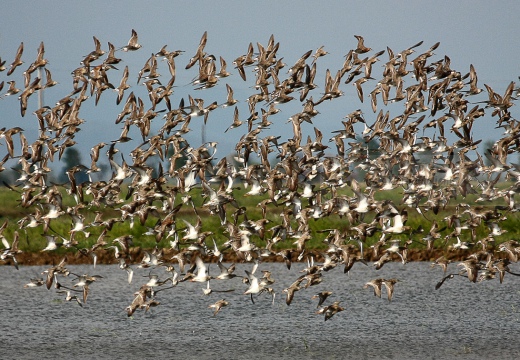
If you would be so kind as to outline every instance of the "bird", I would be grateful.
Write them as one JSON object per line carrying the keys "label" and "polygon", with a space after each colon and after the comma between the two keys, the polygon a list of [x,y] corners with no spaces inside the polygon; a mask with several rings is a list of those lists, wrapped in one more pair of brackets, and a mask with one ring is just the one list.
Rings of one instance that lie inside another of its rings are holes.
{"label": "bird", "polygon": [[361,54],[368,52],[372,49],[365,46],[364,43],[364,39],[363,37],[358,35],[354,35],[354,36],[358,41],[357,46],[354,53]]}
{"label": "bird", "polygon": [[478,272],[480,269],[480,265],[478,261],[474,258],[470,258],[470,259],[460,262],[460,263],[456,265],[463,268],[463,269],[466,273],[469,280],[474,283],[477,281],[478,276]]}
{"label": "bird", "polygon": [[240,126],[245,122],[239,119],[239,112],[238,107],[235,106],[233,122],[224,132],[226,133],[231,129],[236,128]]}
{"label": "bird", "polygon": [[233,263],[231,266],[227,267],[219,260],[217,264],[221,272],[220,273],[215,279],[221,280],[225,280],[230,279],[237,276],[238,275],[234,274],[235,269],[235,265]]}
{"label": "bird", "polygon": [[46,80],[46,81],[42,88],[49,88],[54,86],[58,84],[58,82],[52,79],[52,75],[49,69],[45,68]]}
{"label": "bird", "polygon": [[208,281],[208,286],[209,284],[209,280],[213,278],[209,275],[209,268],[207,267],[199,256],[198,255],[195,259],[195,263],[197,268],[197,274],[190,278],[189,280],[192,282],[204,282]]}
{"label": "bird", "polygon": [[325,321],[330,320],[333,316],[339,312],[344,311],[345,309],[339,305],[341,301],[337,301],[332,304],[324,307],[315,312],[317,313],[315,314],[324,314],[324,319]]}
{"label": "bird", "polygon": [[[125,270],[127,273],[127,282],[130,284],[132,281],[134,273],[133,269],[129,266],[124,258],[120,257],[118,259],[119,263],[119,267],[121,270]],[[115,247],[116,249],[117,251],[117,247]]]}
{"label": "bird", "polygon": [[126,52],[131,51],[135,51],[141,48],[143,46],[142,45],[138,43],[138,36],[137,32],[133,29],[132,28],[132,33],[131,37],[126,45],[121,48],[121,50]]}
{"label": "bird", "polygon": [[435,289],[437,290],[443,285],[446,280],[454,278],[456,276],[465,276],[458,273],[451,273],[445,276],[436,284]]}
{"label": "bird", "polygon": [[259,281],[257,277],[251,273],[249,271],[245,270],[249,284],[249,285],[248,289],[244,292],[244,295],[250,295],[250,296],[252,303],[254,303],[253,294],[258,294],[264,290],[266,286],[262,286]]}
{"label": "bird", "polygon": [[284,289],[283,292],[287,294],[286,297],[286,304],[289,305],[292,303],[294,296],[295,292],[300,290],[301,289],[300,285],[301,281],[302,283],[303,277],[299,277],[296,281],[292,283],[289,287]]}
{"label": "bird", "polygon": [[5,97],[17,94],[21,91],[20,89],[16,87],[16,82],[14,80],[8,81],[7,82],[9,85],[9,87],[7,91],[1,96],[0,95],[0,99]]}
{"label": "bird", "polygon": [[24,288],[32,288],[42,286],[46,283],[45,282],[43,278],[34,278],[30,279],[30,282],[24,285]]}
{"label": "bird", "polygon": [[322,291],[312,296],[312,299],[318,298],[319,299],[317,307],[320,307],[331,294],[332,296],[332,292],[330,291]]}
{"label": "bird", "polygon": [[470,74],[469,72],[470,79],[470,83],[469,81],[470,88],[468,92],[469,95],[476,95],[482,92],[483,91],[480,87],[479,89],[477,84],[478,80],[477,74],[473,65],[474,64],[470,64]]}
{"label": "bird", "polygon": [[21,42],[17,50],[17,54],[16,52],[15,58],[11,64],[9,69],[7,73],[7,76],[9,76],[14,72],[16,68],[24,63],[21,59],[24,49],[24,44],[25,43]]}
{"label": "bird", "polygon": [[[181,75],[175,60],[183,51],[169,51],[167,45],[148,56],[143,67],[134,68],[141,46],[135,28],[127,45],[117,49],[109,41],[107,53],[94,35],[94,50],[78,59],[81,66],[72,71],[72,87],[54,81],[42,41],[35,59],[21,76],[24,86],[13,74],[25,61],[22,41],[10,67],[0,58],[0,71],[8,70],[6,82],[0,82],[1,100],[9,103],[17,93],[21,116],[35,116],[38,121],[0,130],[4,154],[0,159],[6,191],[17,197],[21,220],[0,226],[3,247],[0,258],[18,268],[22,249],[41,249],[40,258],[59,259],[25,287],[52,286],[82,306],[98,277],[79,273],[67,289],[67,260],[115,262],[125,283],[146,277],[126,311],[128,315],[173,300],[156,296],[165,289],[187,290],[188,281],[201,283],[204,295],[234,291],[217,289],[223,281],[235,281],[235,263],[226,266],[224,261],[238,261],[252,267],[246,273],[244,295],[252,298],[267,292],[275,299],[277,285],[285,295],[286,306],[307,300],[294,295],[315,285],[328,286],[339,264],[347,275],[355,263],[371,261],[378,273],[385,273],[384,265],[398,257],[404,266],[411,258],[411,244],[426,245],[422,256],[436,258],[432,265],[444,269],[436,290],[455,276],[467,277],[471,283],[517,275],[513,267],[520,253],[520,242],[503,238],[512,233],[508,224],[520,209],[514,198],[519,191],[520,165],[511,162],[520,142],[520,126],[513,110],[520,93],[516,79],[500,94],[489,84],[480,85],[473,63],[466,74],[457,71],[448,55],[432,61],[440,42],[410,60],[422,41],[396,54],[387,46],[388,61],[380,67],[374,65],[385,51],[371,52],[360,35],[339,69],[318,67],[326,47],[305,51],[288,71],[272,35],[267,45],[249,43],[247,51],[232,62],[239,74],[228,73],[225,59],[210,54],[205,31],[185,70],[195,67],[196,75],[190,83],[199,96],[181,97],[177,108],[171,101],[177,89],[175,82]],[[96,129],[96,145],[90,148],[90,169],[80,163],[82,135],[90,120],[81,118],[95,107],[102,112],[102,92],[113,88],[119,112],[113,120],[121,135],[112,139],[110,118]],[[316,125],[327,113],[323,103],[347,95],[350,101],[361,103],[369,92],[374,119],[353,104],[346,117],[328,121],[332,150],[323,141],[324,133]],[[200,117],[229,138],[224,144],[235,145],[231,156],[220,155],[223,144],[204,137],[198,145],[193,128]],[[477,119],[485,116],[502,134],[483,151],[478,149]],[[308,260],[299,276],[284,284],[266,264],[273,259],[284,262],[289,275],[299,266],[291,260]],[[397,279],[381,275],[363,284],[381,299],[383,285],[390,303]],[[63,89],[63,97],[30,112],[32,95],[50,87]],[[323,290],[311,297],[318,300],[317,311],[328,319],[343,309],[338,302],[324,307],[332,292]],[[232,86],[234,75],[247,82],[236,99]],[[246,95],[248,115],[243,114],[240,100],[248,86],[252,93]],[[124,69],[117,69],[119,49],[124,52]],[[214,260],[219,268],[218,276],[210,276],[209,268]],[[287,130],[281,117],[285,111],[291,111]],[[171,77],[160,76],[163,59]],[[458,272],[448,272],[449,263],[457,261]],[[67,238],[54,231],[62,227],[69,231]],[[128,95],[129,83],[137,80],[137,87]],[[484,101],[471,97],[485,91]],[[54,167],[59,159],[65,167],[63,171]],[[235,192],[240,182],[247,190]],[[323,78],[322,91],[315,81]],[[89,238],[90,234],[99,234],[97,241]],[[342,87],[350,82],[356,90]],[[230,77],[225,87],[220,80]],[[221,307],[211,306],[217,315]],[[213,124],[207,122],[211,113]]]}
{"label": "bird", "polygon": [[57,243],[56,240],[56,236],[54,235],[45,235],[45,236],[47,240],[47,246],[43,249],[41,250],[42,252],[47,251],[53,251],[57,249],[62,246],[63,246],[63,243]]}
{"label": "bird", "polygon": [[228,301],[224,299],[221,299],[216,302],[215,303],[208,306],[209,308],[213,308],[214,310],[213,316],[215,316],[219,313],[222,308],[227,306],[230,304],[229,301]]}
{"label": "bird", "polygon": [[436,266],[440,266],[443,270],[444,273],[446,273],[448,265],[451,261],[450,261],[444,257],[446,256],[442,256],[438,258],[431,264],[431,266],[432,268]]}
{"label": "bird", "polygon": [[238,101],[238,100],[234,98],[234,92],[230,85],[228,84],[226,84],[227,94],[226,102],[220,105],[222,108],[226,108],[226,107],[235,105]]}
{"label": "bird", "polygon": [[80,307],[83,307],[83,304],[82,304],[80,299],[75,295],[71,295],[71,291],[69,290],[60,290],[56,292],[62,294],[66,294],[65,301],[70,301],[75,300]]}
{"label": "bird", "polygon": [[328,52],[323,49],[324,47],[325,46],[320,46],[315,52],[312,56],[313,58],[312,64],[314,64],[318,58],[326,55],[329,54]]}
{"label": "bird", "polygon": [[393,278],[391,279],[383,279],[383,285],[385,286],[387,293],[387,297],[389,302],[392,300],[394,289],[395,284],[400,280]]}
{"label": "bird", "polygon": [[381,298],[382,288],[384,278],[377,278],[365,283],[364,287],[365,289],[369,287],[369,286],[373,288],[374,294],[376,296],[380,298]]}
{"label": "bird", "polygon": [[120,81],[120,83],[118,87],[114,89],[118,92],[118,95],[116,101],[116,105],[120,104],[122,100],[124,95],[124,91],[130,87],[131,86],[127,84],[127,82],[129,75],[129,70],[128,66],[125,66],[125,68],[123,72],[123,75]]}

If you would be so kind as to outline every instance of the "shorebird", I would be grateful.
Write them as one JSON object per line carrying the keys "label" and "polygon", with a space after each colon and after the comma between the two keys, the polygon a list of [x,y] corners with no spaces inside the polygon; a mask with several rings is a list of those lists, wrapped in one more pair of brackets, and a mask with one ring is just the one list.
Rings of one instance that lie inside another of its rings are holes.
{"label": "shorebird", "polygon": [[56,240],[56,236],[52,235],[45,235],[47,242],[47,246],[43,249],[41,250],[42,252],[47,251],[53,251],[57,249],[62,246],[63,246],[63,243],[57,243]]}
{"label": "shorebird", "polygon": [[385,287],[387,291],[388,302],[389,301],[391,301],[393,296],[395,284],[400,280],[393,278],[391,279],[383,279],[383,284]]}
{"label": "shorebird", "polygon": [[226,102],[220,105],[220,106],[224,108],[230,106],[235,105],[238,101],[238,100],[234,98],[234,94],[233,90],[229,84],[226,84],[227,91],[227,95]]}
{"label": "shorebird", "polygon": [[25,287],[23,288],[30,288],[37,287],[41,286],[45,284],[45,282],[43,278],[33,278],[29,280],[31,281],[23,286]]}
{"label": "shorebird", "polygon": [[444,273],[446,273],[448,265],[451,261],[447,259],[443,256],[442,256],[438,258],[431,264],[431,266],[432,268],[436,266],[440,266],[443,270]]}
{"label": "shorebird", "polygon": [[402,240],[396,239],[394,240],[390,240],[391,245],[385,251],[386,253],[391,254],[396,254],[400,257],[403,264],[406,264],[407,261],[403,255],[405,252],[405,247],[400,246],[400,241]]}
{"label": "shorebird", "polygon": [[312,299],[318,298],[319,300],[317,307],[320,307],[324,302],[332,293],[331,291],[322,291],[317,294],[313,296],[312,295]]}
{"label": "shorebird", "polygon": [[318,58],[326,55],[329,54],[328,52],[323,49],[324,47],[325,46],[320,46],[315,52],[312,56],[313,58],[312,64],[314,64]]}
{"label": "shorebird", "polygon": [[345,309],[339,305],[340,301],[337,301],[332,304],[328,306],[326,306],[317,311],[316,310],[316,314],[324,314],[324,320],[326,321],[330,319],[336,314],[339,312],[344,311]]}
{"label": "shorebird", "polygon": [[237,276],[238,275],[234,274],[235,268],[235,264],[230,265],[232,266],[227,267],[219,260],[217,264],[221,272],[220,273],[215,279],[221,280],[225,280],[230,279]]}
{"label": "shorebird", "polygon": [[212,278],[209,274],[209,268],[207,267],[199,256],[198,255],[195,259],[195,263],[197,268],[197,274],[190,278],[189,280],[192,282],[204,282],[208,281],[208,286],[209,284],[209,280],[213,279]]}
{"label": "shorebird", "polygon": [[512,275],[516,276],[520,276],[520,274],[512,272],[509,267],[510,262],[507,258],[499,260],[492,265],[492,270],[495,270],[499,272],[499,275],[500,283],[503,283],[504,276],[506,272]]}
{"label": "shorebird", "polygon": [[478,277],[478,272],[480,269],[480,263],[475,258],[471,258],[469,259],[461,262],[456,266],[462,267],[463,269],[467,274],[468,279],[472,282],[476,282],[476,281]]}
{"label": "shorebird", "polygon": [[[127,273],[127,280],[129,284],[132,282],[133,276],[134,273],[132,268],[128,265],[125,259],[121,257],[119,257],[119,267],[121,270],[125,270]],[[116,251],[118,251],[118,249],[115,245],[114,248],[116,248]]]}
{"label": "shorebird", "polygon": [[25,43],[21,42],[16,53],[15,58],[11,64],[9,69],[7,73],[7,76],[9,76],[14,72],[16,68],[24,63],[21,59],[23,52],[24,48],[24,44]]}
{"label": "shorebird", "polygon": [[374,294],[376,296],[380,298],[381,296],[383,281],[385,279],[379,278],[377,278],[365,283],[364,287],[365,289],[369,287],[369,286],[373,288]]}
{"label": "shorebird", "polygon": [[384,265],[386,263],[391,261],[391,258],[390,253],[386,252],[379,258],[379,260],[375,262],[374,263],[375,269],[377,270],[381,269]]}
{"label": "shorebird", "polygon": [[5,97],[17,94],[21,91],[20,89],[16,87],[16,82],[12,80],[7,82],[9,84],[9,88],[8,89],[4,94],[0,96],[0,100],[1,99]]}
{"label": "shorebird", "polygon": [[244,296],[249,294],[252,302],[254,304],[253,294],[258,294],[262,292],[265,288],[265,286],[261,285],[257,277],[251,273],[249,271],[245,270],[249,284],[249,285],[248,289],[244,292]]}
{"label": "shorebird", "polygon": [[120,81],[120,83],[118,87],[114,89],[118,94],[116,101],[116,105],[119,105],[123,99],[124,93],[126,89],[130,88],[130,85],[126,84],[129,76],[129,70],[128,66],[125,66],[125,68],[123,72],[123,75]]}
{"label": "shorebird", "polygon": [[2,234],[3,230],[7,224],[7,220],[2,227],[0,231],[0,235],[4,248],[4,249],[0,255],[0,260],[4,260],[8,258],[11,258],[16,269],[19,269],[17,260],[14,256],[23,252],[18,248],[19,240],[19,234],[16,230],[14,233],[11,245],[7,240]]}
{"label": "shorebird", "polygon": [[137,33],[133,28],[131,37],[128,42],[127,45],[122,47],[121,50],[125,51],[126,52],[131,51],[135,51],[141,48],[143,46],[142,45],[138,43],[138,37]]}
{"label": "shorebird", "polygon": [[219,300],[213,304],[212,304],[207,307],[215,309],[213,315],[214,316],[215,316],[219,313],[222,308],[229,305],[229,302],[224,299],[220,299],[222,300]]}
{"label": "shorebird", "polygon": [[510,240],[504,242],[500,244],[498,250],[502,252],[506,252],[508,259],[512,262],[516,262],[518,261],[518,257],[520,254],[520,244],[518,241],[514,240]]}
{"label": "shorebird", "polygon": [[114,65],[119,63],[120,61],[121,63],[121,59],[116,57],[115,55],[115,51],[116,51],[115,47],[112,43],[108,42],[108,44],[109,50],[106,58],[103,62],[108,65]]}
{"label": "shorebird", "polygon": [[372,49],[365,46],[364,43],[364,39],[363,37],[358,35],[354,35],[354,36],[358,41],[357,48],[356,46],[355,52],[358,54],[362,54],[368,52]]}
{"label": "shorebird", "polygon": [[[520,167],[510,162],[519,142],[520,127],[510,108],[516,104],[520,89],[513,81],[501,95],[485,84],[486,100],[470,106],[470,96],[481,92],[473,64],[465,76],[453,68],[449,56],[431,62],[438,42],[414,59],[407,59],[422,42],[396,54],[387,46],[388,60],[379,75],[374,65],[383,51],[368,56],[363,37],[356,35],[357,45],[348,52],[340,69],[325,69],[322,96],[315,102],[312,97],[324,47],[304,53],[284,76],[280,70],[285,66],[272,36],[267,47],[257,44],[258,54],[250,43],[246,53],[236,58],[234,65],[244,81],[250,80],[253,94],[247,98],[249,114],[241,121],[231,82],[224,88],[225,103],[189,95],[189,107],[181,100],[177,108],[170,101],[178,71],[174,60],[182,51],[168,51],[166,45],[147,59],[143,68],[134,69],[130,58],[117,88],[110,83],[117,62],[114,46],[109,42],[107,58],[99,40],[94,36],[94,50],[80,59],[83,65],[72,71],[73,83],[70,92],[51,106],[43,106],[32,113],[38,119],[36,136],[29,135],[31,128],[0,128],[6,151],[0,162],[0,172],[10,166],[20,175],[8,189],[18,196],[26,217],[13,226],[25,229],[42,227],[43,236],[50,237],[45,252],[65,247],[71,254],[91,255],[112,248],[120,268],[126,271],[128,283],[144,267],[167,272],[167,280],[151,272],[126,313],[160,304],[153,296],[170,280],[175,287],[188,280],[208,283],[203,292],[212,294],[208,265],[203,263],[202,256],[216,256],[220,272],[216,279],[234,278],[234,264],[227,268],[221,262],[231,252],[254,267],[247,275],[248,288],[244,295],[271,293],[274,302],[273,277],[264,270],[262,278],[254,272],[264,258],[274,254],[290,268],[292,258],[308,256],[308,263],[302,274],[286,289],[286,304],[294,302],[294,292],[328,281],[336,266],[343,263],[347,273],[356,261],[365,262],[364,246],[370,240],[377,271],[396,254],[406,263],[409,242],[420,240],[432,251],[446,226],[453,229],[444,239],[456,241],[448,249],[472,253],[457,266],[463,267],[458,274],[447,274],[448,254],[434,262],[445,271],[437,287],[454,276],[466,276],[475,283],[498,277],[502,282],[511,262],[518,262],[520,244],[514,240],[499,243],[497,236],[504,235],[503,220],[520,209],[513,197],[520,189]],[[58,183],[48,165],[56,156],[66,159],[69,148],[77,149],[78,132],[83,126],[81,104],[101,105],[101,93],[109,87],[116,91],[116,105],[121,103],[130,82],[130,74],[134,74],[148,96],[131,92],[114,122],[123,124],[120,137],[101,141],[91,149],[91,169],[79,166],[68,169],[66,183]],[[306,125],[320,116],[320,104],[344,95],[341,85],[350,82],[356,90],[355,100],[364,101],[363,90],[371,94],[372,109],[377,116],[371,126],[359,108],[347,115],[333,132],[334,151],[328,154],[322,133],[316,126],[305,142]],[[235,106],[233,124],[226,130],[226,114],[222,114],[224,132],[247,123],[247,129],[235,145],[236,159],[216,158],[217,142],[208,141],[193,147],[190,127],[197,116],[204,116],[204,123],[216,107]],[[0,99],[10,101],[9,95],[19,94],[21,115],[25,115],[34,93],[48,87],[60,85],[53,80],[41,42],[36,59],[24,73],[21,90],[12,80]],[[197,89],[224,90],[217,81],[231,75],[222,56],[218,72],[216,56],[206,53],[207,31],[185,68],[198,67],[193,83]],[[144,249],[140,265],[130,269],[132,235],[122,234],[108,245],[105,239],[133,224],[136,217],[156,240],[157,252]],[[317,234],[313,222],[319,226],[337,214],[348,219],[348,229],[327,229],[323,264],[315,264],[307,244]],[[482,154],[473,127],[475,120],[488,114],[504,134]],[[275,130],[276,113],[287,110],[291,103],[302,107],[291,118],[287,139],[268,133]],[[14,259],[20,249],[16,228],[2,236],[4,247],[0,260]],[[45,286],[68,289],[57,281],[68,274],[64,261],[46,270]],[[50,225],[67,213],[72,220],[70,239],[49,233]],[[383,284],[391,301],[395,280],[381,277],[365,284],[380,298]],[[407,226],[407,208],[415,209],[431,226],[429,232]],[[485,211],[475,206],[459,204],[460,198],[474,195],[478,202],[493,202],[503,197],[507,205],[495,205]],[[251,212],[233,195],[238,181],[247,185],[247,204],[258,205],[259,212]],[[182,280],[171,264],[166,263],[159,248],[165,239],[171,259],[178,260]],[[106,156],[113,176],[104,177],[101,167],[105,155],[99,150],[110,143]],[[10,76],[22,64],[23,42],[6,76]],[[393,202],[376,200],[396,189],[401,187],[403,196]],[[121,50],[130,52],[142,48],[133,29],[131,40]],[[86,230],[102,232],[93,247],[85,245]],[[220,226],[203,233],[208,226],[206,212],[219,216]],[[229,231],[229,239],[221,250],[215,243],[222,229]],[[166,83],[161,76],[158,57],[163,57],[170,75]],[[83,287],[85,302],[89,279],[80,275],[73,288]],[[83,207],[100,209],[93,221]],[[470,230],[474,246],[465,240],[465,230]],[[188,213],[197,215],[197,224],[189,224]],[[214,233],[213,248],[206,245],[207,236]],[[238,209],[227,219],[229,202]],[[153,120],[164,110],[164,124]],[[248,79],[246,72],[254,67],[254,79]],[[77,181],[86,169],[88,181]],[[432,120],[423,125],[427,116],[422,111],[429,111]],[[199,187],[203,192],[202,206],[197,197]],[[407,242],[400,243],[400,234],[409,235]],[[322,306],[327,292],[317,295]],[[0,71],[5,70],[5,60],[0,60]],[[482,228],[489,232],[475,239]],[[46,77],[32,75],[39,69]],[[446,133],[447,128],[454,134],[454,141]],[[15,234],[11,245],[7,234]],[[121,161],[113,156],[121,151]],[[371,240],[377,231],[381,238]],[[136,145],[134,134],[141,135]],[[185,273],[186,262],[192,265]]]}
{"label": "shorebird", "polygon": [[80,300],[76,295],[71,295],[71,291],[69,290],[60,290],[56,292],[62,294],[66,294],[65,301],[70,301],[75,300],[81,308],[83,305]]}
{"label": "shorebird", "polygon": [[289,305],[292,303],[294,296],[295,292],[300,290],[301,289],[300,284],[304,278],[303,277],[299,277],[296,281],[291,284],[288,288],[283,289],[283,292],[287,294],[286,297],[286,304]]}

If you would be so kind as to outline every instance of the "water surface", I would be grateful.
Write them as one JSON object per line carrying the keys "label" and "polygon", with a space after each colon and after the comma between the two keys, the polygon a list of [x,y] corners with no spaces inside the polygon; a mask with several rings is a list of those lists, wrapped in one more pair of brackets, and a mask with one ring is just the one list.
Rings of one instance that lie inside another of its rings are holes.
{"label": "water surface", "polygon": [[[132,301],[134,292],[147,281],[148,270],[136,272],[132,285],[126,282],[126,273],[113,265],[97,266],[68,266],[73,273],[99,274],[104,278],[91,285],[88,301],[82,308],[76,302],[64,302],[64,295],[43,287],[23,289],[30,278],[39,276],[46,267],[20,267],[19,271],[9,266],[0,267],[2,278],[0,282],[2,325],[2,351],[8,358],[27,359],[85,358],[114,359],[142,358],[255,359],[273,358],[338,359],[353,358],[444,359],[448,358],[481,359],[494,358],[511,359],[520,357],[518,338],[520,326],[519,278],[506,275],[503,285],[497,279],[474,284],[461,277],[449,280],[436,292],[435,285],[443,276],[441,269],[430,269],[429,264],[420,262],[407,264],[389,263],[378,271],[357,263],[348,276],[338,268],[326,273],[321,284],[297,292],[291,305],[287,307],[282,289],[288,286],[299,276],[305,264],[294,264],[290,271],[281,263],[260,264],[258,271],[270,269],[276,282],[273,287],[277,294],[273,305],[269,294],[260,294],[253,303],[243,293],[247,287],[241,279],[250,264],[238,264],[236,272],[240,276],[228,281],[211,281],[213,290],[236,289],[229,293],[214,293],[204,297],[202,290],[206,284],[184,282],[172,289],[159,292],[156,297],[162,304],[146,312],[139,310],[130,318],[124,310]],[[339,300],[346,309],[325,323],[323,316],[315,314],[317,302],[310,297],[323,289],[333,291],[326,304]],[[382,298],[375,297],[371,289],[363,289],[364,283],[378,277],[399,278],[392,302],[387,301],[384,289]],[[215,317],[208,305],[224,297],[231,303]],[[64,285],[73,286],[72,277],[59,279]],[[216,272],[216,266],[211,264],[210,273]],[[520,272],[515,263],[511,271]]]}

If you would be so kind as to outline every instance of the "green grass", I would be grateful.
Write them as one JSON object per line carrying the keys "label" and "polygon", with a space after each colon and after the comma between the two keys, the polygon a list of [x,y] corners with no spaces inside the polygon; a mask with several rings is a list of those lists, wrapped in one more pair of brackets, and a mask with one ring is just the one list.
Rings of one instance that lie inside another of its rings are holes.
{"label": "green grass", "polygon": [[[34,212],[37,204],[25,209],[20,206],[20,194],[7,188],[0,187],[0,197],[2,205],[0,220],[2,224],[9,221],[3,233],[10,243],[16,230],[20,236],[19,248],[26,252],[38,252],[46,246],[46,240],[43,234],[42,226],[35,228],[20,229],[17,222],[29,213]],[[142,235],[149,227],[153,227],[158,219],[151,215],[143,226],[136,217],[133,228],[128,220],[122,223],[116,223],[106,238],[108,242],[120,236],[131,234],[134,238],[134,246],[149,248],[156,246],[169,248],[169,240],[164,239],[157,245],[154,236]],[[477,196],[471,195],[466,198],[459,198],[451,201],[445,209],[436,214],[430,211],[423,216],[412,208],[408,208],[408,224],[414,229],[422,228],[426,234],[430,229],[432,220],[436,220],[442,228],[446,222],[442,219],[452,214],[456,205],[461,201],[473,206],[481,204],[475,202]],[[333,215],[315,220],[309,220],[312,239],[306,244],[307,248],[325,249],[327,245],[322,242],[328,233],[318,231],[325,229],[334,228],[344,231],[351,227],[347,218]],[[207,210],[201,207],[203,201],[200,189],[195,189],[190,193],[203,222],[203,231],[211,231],[218,245],[224,243],[228,238],[218,216],[211,216]],[[246,189],[234,191],[234,196],[239,205],[246,208],[248,220],[258,220],[262,217],[261,209],[256,205],[268,196],[254,197],[244,197]],[[507,218],[499,224],[508,232],[496,238],[496,243],[511,239],[520,238],[519,217],[518,213],[507,213]],[[68,239],[72,223],[69,215],[65,214],[50,222],[51,234],[56,233]],[[89,247],[93,245],[102,231],[102,227],[91,227],[89,238],[80,232],[76,234],[76,239],[79,243],[79,247]],[[399,188],[389,191],[376,193],[376,200],[390,200],[401,209],[405,206],[401,204],[403,190]],[[189,205],[185,205],[177,215],[177,230],[185,228],[184,220],[194,224],[197,218],[193,210]],[[85,222],[89,223],[94,219],[96,210],[104,211],[104,219],[121,216],[119,212],[112,209],[86,208],[79,211],[85,216]],[[286,205],[269,205],[267,217],[270,221],[266,229],[281,223],[280,216]],[[478,240],[488,235],[488,228],[483,222],[476,230]],[[65,208],[75,204],[73,198],[63,191],[63,203]],[[292,247],[293,238],[276,244],[276,248]],[[226,207],[229,222],[233,220],[232,214],[237,209],[229,203]],[[487,208],[493,209],[497,205],[505,205],[504,201],[500,199],[493,203],[483,205]],[[379,232],[367,240],[368,247],[379,239]],[[252,240],[260,246],[266,244],[255,235]],[[374,213],[368,213],[364,219],[366,223],[374,218]],[[339,194],[351,196],[353,194],[347,189],[342,189]],[[394,235],[394,238],[408,239],[408,234]],[[467,232],[462,235],[461,240],[471,240]],[[70,249],[58,249],[58,253],[74,251]],[[445,229],[442,233],[444,237],[453,229]],[[414,239],[423,238],[423,234],[414,234]],[[307,200],[303,199],[303,207],[309,206]],[[421,244],[413,243],[411,247],[421,247]],[[293,227],[297,228],[297,223],[293,219]],[[153,204],[160,208],[160,201]],[[272,236],[268,230],[265,237]],[[90,200],[87,195],[86,202]],[[177,202],[181,201],[179,195]]]}

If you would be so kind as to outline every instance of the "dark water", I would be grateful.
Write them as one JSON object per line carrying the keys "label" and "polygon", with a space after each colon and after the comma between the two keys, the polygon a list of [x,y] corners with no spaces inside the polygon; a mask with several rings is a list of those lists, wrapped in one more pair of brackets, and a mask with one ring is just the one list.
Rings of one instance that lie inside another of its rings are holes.
{"label": "dark water", "polygon": [[[172,289],[156,293],[161,305],[146,313],[141,309],[129,318],[124,310],[131,302],[133,292],[148,280],[144,271],[135,274],[132,285],[125,282],[126,273],[115,266],[69,266],[74,273],[98,274],[105,277],[92,285],[87,303],[83,308],[74,302],[63,302],[64,296],[44,287],[24,289],[23,284],[43,271],[44,267],[21,267],[19,271],[7,266],[0,267],[0,305],[2,337],[1,344],[2,358],[30,359],[87,358],[111,359],[146,358],[250,359],[279,358],[328,359],[419,359],[486,359],[491,358],[520,359],[520,277],[506,276],[503,285],[497,279],[474,284],[461,277],[455,277],[436,291],[435,285],[442,277],[442,269],[431,269],[427,263],[391,264],[378,271],[357,263],[348,276],[340,268],[326,273],[323,283],[297,292],[291,305],[287,307],[282,290],[300,275],[303,264],[294,264],[290,272],[281,264],[261,264],[258,270],[270,269],[276,282],[273,286],[277,294],[273,305],[269,295],[261,294],[253,304],[243,293],[246,287],[239,277],[226,281],[211,281],[213,290],[237,289],[230,293],[214,293],[205,297],[201,291],[207,284],[185,282]],[[326,303],[338,300],[347,309],[326,322],[315,313],[317,302],[310,297],[321,290],[334,291]],[[364,283],[377,277],[398,278],[393,301],[387,302],[385,290],[381,299],[374,296],[371,289],[363,289]],[[214,317],[208,306],[224,296],[231,304]],[[241,275],[251,266],[238,264],[236,273]],[[73,279],[62,278],[61,282],[70,286]],[[216,266],[211,264],[210,273],[216,272]],[[518,265],[511,270],[519,272]]]}

